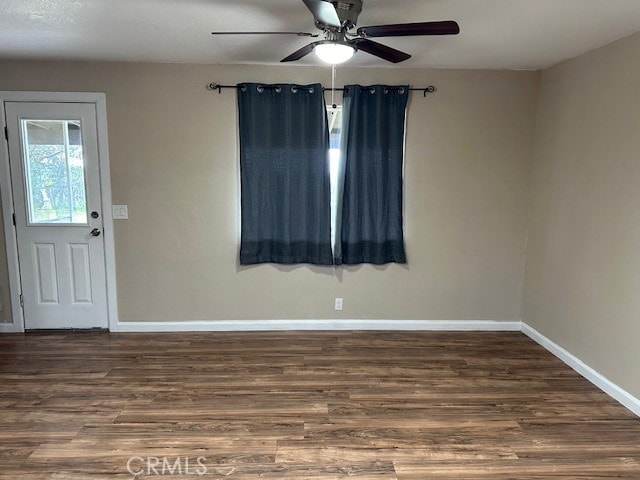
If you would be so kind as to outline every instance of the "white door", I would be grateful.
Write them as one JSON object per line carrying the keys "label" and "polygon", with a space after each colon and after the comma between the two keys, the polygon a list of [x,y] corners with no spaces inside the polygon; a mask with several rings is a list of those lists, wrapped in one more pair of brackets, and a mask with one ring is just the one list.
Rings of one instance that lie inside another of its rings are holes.
{"label": "white door", "polygon": [[26,329],[103,328],[108,327],[105,267],[95,104],[86,103],[44,103],[6,102],[5,107],[9,144],[9,152],[25,324]]}

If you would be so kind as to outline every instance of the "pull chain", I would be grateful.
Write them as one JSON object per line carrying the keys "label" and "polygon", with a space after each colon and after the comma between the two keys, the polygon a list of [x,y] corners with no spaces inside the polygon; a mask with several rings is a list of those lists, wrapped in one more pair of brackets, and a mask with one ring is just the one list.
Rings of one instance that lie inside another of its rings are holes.
{"label": "pull chain", "polygon": [[331,95],[331,100],[332,108],[336,110],[337,106],[335,102],[335,86],[336,70],[336,66],[334,63],[332,66],[332,74]]}

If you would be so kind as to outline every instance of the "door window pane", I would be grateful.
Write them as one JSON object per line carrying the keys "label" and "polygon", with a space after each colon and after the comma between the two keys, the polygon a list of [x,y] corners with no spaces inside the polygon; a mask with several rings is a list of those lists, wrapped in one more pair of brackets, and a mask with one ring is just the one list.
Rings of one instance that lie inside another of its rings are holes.
{"label": "door window pane", "polygon": [[26,184],[28,224],[87,224],[86,190],[83,151],[80,120],[28,120],[22,119],[21,123],[24,151],[24,167]]}

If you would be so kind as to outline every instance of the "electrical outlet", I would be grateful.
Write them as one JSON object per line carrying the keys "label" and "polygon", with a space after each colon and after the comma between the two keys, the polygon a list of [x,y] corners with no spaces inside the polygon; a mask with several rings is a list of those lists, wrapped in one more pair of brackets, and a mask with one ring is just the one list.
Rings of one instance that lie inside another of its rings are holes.
{"label": "electrical outlet", "polygon": [[341,311],[343,308],[343,298],[336,297],[335,299],[334,308],[337,311]]}

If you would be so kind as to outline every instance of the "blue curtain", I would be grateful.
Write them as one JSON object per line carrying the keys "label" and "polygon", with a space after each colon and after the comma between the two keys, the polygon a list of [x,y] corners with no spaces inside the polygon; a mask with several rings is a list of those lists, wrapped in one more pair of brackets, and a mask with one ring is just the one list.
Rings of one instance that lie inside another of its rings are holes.
{"label": "blue curtain", "polygon": [[332,264],[330,212],[330,181],[328,155],[328,131],[323,90],[321,84],[307,85],[278,84],[274,85],[242,83],[237,88],[239,124],[241,183],[241,235],[240,264],[277,263],[287,264],[302,263],[326,265]]}
{"label": "blue curtain", "polygon": [[372,86],[346,85],[343,99],[342,154],[344,172],[340,187],[342,203],[338,209],[341,214],[340,243],[335,250],[336,263],[352,264],[369,263],[375,264],[406,263],[403,234],[403,174],[405,118],[409,87],[377,85]]}

